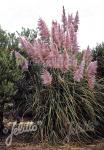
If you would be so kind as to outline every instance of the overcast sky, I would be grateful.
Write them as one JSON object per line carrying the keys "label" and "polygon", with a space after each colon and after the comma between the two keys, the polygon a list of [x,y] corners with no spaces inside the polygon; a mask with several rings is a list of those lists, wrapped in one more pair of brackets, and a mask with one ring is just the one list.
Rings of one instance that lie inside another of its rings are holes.
{"label": "overcast sky", "polygon": [[67,13],[71,13],[76,14],[74,13],[78,10],[79,11],[80,21],[78,37],[80,47],[84,49],[89,45],[92,47],[96,46],[96,43],[101,43],[104,39],[104,0],[0,0],[0,23],[2,27],[8,31],[13,32],[17,30],[21,31],[20,30],[22,26],[25,27],[33,28],[35,29],[37,25],[37,19],[41,17],[45,20],[48,25],[50,25],[52,19],[56,19],[59,21],[61,20],[62,8],[63,4],[64,5]]}

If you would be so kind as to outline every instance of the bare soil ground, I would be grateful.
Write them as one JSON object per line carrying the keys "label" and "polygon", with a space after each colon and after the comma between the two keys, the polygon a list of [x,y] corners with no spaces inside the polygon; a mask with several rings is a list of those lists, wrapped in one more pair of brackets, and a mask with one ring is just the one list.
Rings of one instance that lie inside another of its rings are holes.
{"label": "bare soil ground", "polygon": [[73,143],[75,144],[69,143],[71,144],[56,145],[52,146],[46,143],[35,144],[31,143],[25,143],[21,141],[13,141],[11,145],[12,146],[7,147],[5,146],[5,142],[4,140],[0,142],[0,150],[104,150],[104,139],[98,141],[96,141],[93,143],[89,145],[82,144],[80,145]]}

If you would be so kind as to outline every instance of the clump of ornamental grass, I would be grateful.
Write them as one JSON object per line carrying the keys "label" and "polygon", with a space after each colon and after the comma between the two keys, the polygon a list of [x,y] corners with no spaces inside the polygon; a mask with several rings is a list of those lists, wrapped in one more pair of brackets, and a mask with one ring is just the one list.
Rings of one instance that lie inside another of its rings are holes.
{"label": "clump of ornamental grass", "polygon": [[[28,71],[32,80],[32,85],[34,85],[34,98],[33,103],[31,109],[33,110],[34,118],[34,122],[39,120],[43,122],[42,123],[40,131],[42,139],[47,139],[51,141],[55,142],[61,139],[62,140],[71,139],[76,137],[80,139],[80,135],[83,137],[88,137],[88,131],[94,132],[94,124],[98,118],[103,117],[100,113],[103,109],[102,104],[96,94],[97,88],[95,88],[96,79],[95,78],[97,66],[97,62],[92,60],[92,53],[89,47],[86,50],[79,53],[79,48],[77,40],[77,34],[79,21],[78,12],[74,18],[73,15],[68,15],[68,18],[66,15],[64,7],[63,6],[62,22],[61,24],[56,21],[52,21],[52,25],[51,30],[49,30],[44,20],[40,18],[38,22],[39,36],[30,43],[26,37],[21,37],[20,42],[23,48],[27,55],[28,59],[31,64],[28,68]],[[22,69],[27,68],[27,61],[24,63],[22,63]],[[36,133],[33,135],[36,136]]]}

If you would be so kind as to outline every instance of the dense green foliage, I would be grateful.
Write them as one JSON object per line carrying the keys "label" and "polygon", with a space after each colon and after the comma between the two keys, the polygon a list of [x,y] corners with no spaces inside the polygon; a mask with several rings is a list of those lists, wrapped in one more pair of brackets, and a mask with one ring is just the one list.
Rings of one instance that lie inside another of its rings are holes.
{"label": "dense green foliage", "polygon": [[13,87],[16,80],[18,80],[20,73],[20,71],[17,67],[15,63],[15,61],[13,61],[10,57],[10,53],[6,50],[0,50],[0,86],[1,84],[0,89],[0,97],[2,94],[2,97],[7,98],[5,97],[9,98],[9,96],[13,94],[15,92],[15,88]]}
{"label": "dense green foliage", "polygon": [[22,75],[20,70],[17,66],[15,60],[11,59],[10,53],[9,51],[4,49],[0,49],[0,128],[1,132],[3,128],[2,129],[3,123],[3,115],[6,102],[7,103],[11,103],[12,101],[13,103],[12,98],[15,94],[17,90],[16,85],[15,87],[15,83],[20,77],[21,79],[21,75]]}
{"label": "dense green foliage", "polygon": [[[22,85],[20,86],[19,84],[21,80],[23,82],[20,84],[23,84],[24,79],[24,75],[17,64],[15,57],[16,56],[12,57],[11,55],[11,51],[14,49],[19,50],[20,52],[20,48],[18,48],[19,38],[19,36],[23,35],[26,36],[31,40],[31,38],[36,37],[36,33],[34,30],[30,29],[28,29],[22,28],[22,31],[16,35],[15,33],[9,33],[5,31],[0,27],[0,128],[2,131],[3,123],[3,114],[5,107],[5,103],[6,105],[6,107],[9,103],[13,103],[14,105],[14,112],[16,112],[18,114],[19,111],[18,108],[22,102],[22,108],[20,107],[23,113],[26,109],[22,110],[24,107],[25,109],[24,103],[24,101],[26,105],[26,96],[24,95],[24,91],[26,91],[21,88],[23,87]],[[19,102],[18,100],[18,96],[20,100]],[[26,79],[25,82],[26,84]],[[19,96],[16,95],[18,94]],[[17,117],[16,115],[15,117]],[[21,91],[23,92],[20,92]]]}
{"label": "dense green foliage", "polygon": [[100,44],[99,44],[94,48],[93,53],[93,58],[95,61],[96,59],[98,64],[97,73],[97,77],[102,78],[104,78],[104,43]]}
{"label": "dense green foliage", "polygon": [[33,39],[37,37],[37,31],[33,30],[34,29],[24,28],[22,26],[22,28],[20,32],[16,31],[16,33],[10,33],[6,31],[4,31],[0,26],[0,48],[15,49],[20,49],[18,48],[19,38],[21,36],[26,36],[31,42],[32,40]]}

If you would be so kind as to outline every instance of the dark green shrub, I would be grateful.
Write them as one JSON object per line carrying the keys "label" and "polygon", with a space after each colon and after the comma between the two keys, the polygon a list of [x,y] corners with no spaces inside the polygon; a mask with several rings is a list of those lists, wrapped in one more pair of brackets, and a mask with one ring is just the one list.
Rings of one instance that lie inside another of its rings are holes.
{"label": "dark green shrub", "polygon": [[15,95],[17,90],[16,85],[15,87],[15,82],[21,78],[21,71],[17,66],[15,60],[16,59],[11,59],[10,52],[8,50],[0,49],[0,126],[2,126],[3,122],[3,115],[4,111],[5,103],[10,103],[12,100],[13,95]]}
{"label": "dark green shrub", "polygon": [[100,78],[104,78],[104,43],[100,44],[99,44],[94,48],[93,53],[93,58],[95,61],[96,59],[98,64],[97,73],[97,77]]}

